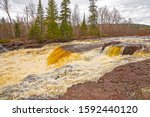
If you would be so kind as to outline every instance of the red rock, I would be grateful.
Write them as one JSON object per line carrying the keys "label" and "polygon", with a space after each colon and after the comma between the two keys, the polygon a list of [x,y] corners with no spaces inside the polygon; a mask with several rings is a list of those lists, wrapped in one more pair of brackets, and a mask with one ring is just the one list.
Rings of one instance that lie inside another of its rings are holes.
{"label": "red rock", "polygon": [[133,63],[121,66],[116,68],[111,72],[106,74],[97,81],[99,82],[90,82],[82,84],[78,84],[73,86],[70,88],[68,88],[67,92],[64,96],[60,97],[60,99],[73,100],[115,100],[138,99],[150,99],[150,91],[144,90],[142,90],[150,86],[150,60],[148,60],[141,62],[137,63]]}

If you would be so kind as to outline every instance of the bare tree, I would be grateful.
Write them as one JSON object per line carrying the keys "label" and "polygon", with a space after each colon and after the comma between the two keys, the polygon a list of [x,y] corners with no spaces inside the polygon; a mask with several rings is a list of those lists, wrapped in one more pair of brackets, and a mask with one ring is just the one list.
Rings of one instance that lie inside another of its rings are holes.
{"label": "bare tree", "polygon": [[25,25],[26,29],[25,27],[26,31],[26,35],[27,34],[31,25],[35,19],[35,17],[36,11],[35,6],[32,1],[33,0],[31,0],[29,4],[24,8],[24,15],[25,13],[24,20]]}
{"label": "bare tree", "polygon": [[9,0],[0,0],[0,8],[7,13],[10,23],[12,32],[12,36],[15,37],[15,35],[13,25],[12,19],[10,15],[10,7]]}
{"label": "bare tree", "polygon": [[100,28],[99,26],[101,33],[104,33],[103,30],[106,30],[108,33],[110,29],[111,19],[111,12],[109,10],[107,6],[105,6],[100,8],[99,7],[98,14],[98,19],[100,26],[99,24]]}
{"label": "bare tree", "polygon": [[111,19],[112,19],[111,23],[113,24],[117,24],[121,22],[122,18],[122,16],[121,16],[119,11],[115,8],[114,8],[111,13]]}
{"label": "bare tree", "polygon": [[28,5],[29,17],[33,18],[31,19],[34,20],[35,20],[36,10],[34,3],[33,4],[32,0],[31,1]]}
{"label": "bare tree", "polygon": [[27,5],[24,10],[25,14],[25,22],[28,28],[29,24],[29,7]]}
{"label": "bare tree", "polygon": [[29,20],[31,22],[35,20],[36,11],[35,6],[32,1],[25,7],[24,11],[25,15],[25,21],[27,25],[28,27],[29,25]]}
{"label": "bare tree", "polygon": [[76,36],[79,35],[79,31],[80,21],[80,13],[79,6],[76,4],[75,3],[74,9],[72,15],[72,24],[74,29],[74,33]]}
{"label": "bare tree", "polygon": [[99,8],[98,13],[98,19],[100,24],[105,24],[110,23],[110,13],[106,5],[105,7]]}

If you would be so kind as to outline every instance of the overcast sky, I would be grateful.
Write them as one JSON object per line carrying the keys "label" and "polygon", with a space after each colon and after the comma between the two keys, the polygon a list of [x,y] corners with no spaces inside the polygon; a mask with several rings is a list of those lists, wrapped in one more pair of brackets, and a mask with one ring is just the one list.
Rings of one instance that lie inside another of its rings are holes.
{"label": "overcast sky", "polygon": [[[108,6],[109,9],[113,9],[111,8],[115,7],[119,10],[123,17],[128,18],[132,18],[134,22],[135,23],[146,24],[150,25],[150,0],[98,0],[97,5],[99,6],[97,7]],[[30,0],[10,0],[11,4],[11,14],[13,18],[18,14],[18,15],[22,15],[23,14],[23,10],[25,6],[26,5],[27,5]],[[73,9],[74,4],[78,4],[80,8],[81,12],[81,14],[85,12],[85,13],[89,14],[88,13],[89,0],[71,0],[71,5],[69,6]],[[5,13],[0,10],[0,18],[2,17],[6,17],[7,15]],[[42,0],[42,2],[45,8],[46,8],[48,0]],[[55,0],[59,8],[62,0]],[[38,0],[31,0],[36,4],[37,4]]]}

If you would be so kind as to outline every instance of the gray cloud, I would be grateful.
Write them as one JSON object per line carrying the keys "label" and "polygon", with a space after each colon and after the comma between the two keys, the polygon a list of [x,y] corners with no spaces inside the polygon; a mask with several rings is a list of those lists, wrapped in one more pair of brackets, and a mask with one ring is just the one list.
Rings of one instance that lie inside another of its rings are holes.
{"label": "gray cloud", "polygon": [[11,0],[15,3],[20,4],[24,4],[29,1],[27,0]]}
{"label": "gray cloud", "polygon": [[[133,19],[135,23],[140,23],[149,24],[150,26],[150,20],[149,22],[150,16],[150,0],[98,0],[97,6],[98,5],[100,7],[104,6],[108,6],[108,8],[113,9],[111,8],[115,7],[120,11],[123,16],[127,18],[131,18]],[[11,0],[12,5],[12,11],[19,11],[19,12],[23,11],[23,10],[25,6],[30,0]],[[71,8],[73,8],[74,4],[78,4],[80,8],[81,12],[81,14],[85,12],[87,13],[88,12],[89,0],[71,0]],[[45,8],[47,5],[47,1],[49,0],[42,0],[42,2]],[[60,8],[60,5],[62,0],[56,0],[57,5],[58,3],[58,8]],[[38,0],[31,0],[36,4],[37,4]],[[15,13],[12,14],[15,15]]]}
{"label": "gray cloud", "polygon": [[[134,21],[134,22],[138,23],[149,24],[150,26],[150,20],[148,23],[148,19],[150,19],[150,0],[123,0],[125,1],[121,0],[118,0],[118,4],[117,7],[125,17],[131,17]],[[121,6],[123,7],[120,7]]]}

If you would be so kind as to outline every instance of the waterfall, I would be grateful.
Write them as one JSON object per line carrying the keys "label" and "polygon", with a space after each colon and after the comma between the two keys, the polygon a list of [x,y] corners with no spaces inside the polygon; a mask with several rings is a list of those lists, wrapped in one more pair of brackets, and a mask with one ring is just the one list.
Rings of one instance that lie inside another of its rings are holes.
{"label": "waterfall", "polygon": [[60,67],[66,64],[67,63],[73,61],[71,60],[75,60],[79,59],[79,55],[76,53],[63,49],[62,47],[59,47],[55,49],[49,56],[47,60],[47,64],[48,66],[51,65],[55,65],[56,67]]}
{"label": "waterfall", "polygon": [[123,51],[124,51],[124,47],[118,46],[109,46],[107,47],[106,47],[103,53],[111,57],[122,55]]}
{"label": "waterfall", "polygon": [[116,45],[110,45],[112,46],[108,46],[104,49],[103,53],[108,56],[111,57],[113,57],[121,55],[128,55],[141,56],[146,55],[150,53],[150,51],[149,47],[145,46],[146,47],[142,46],[140,48],[140,45],[122,45],[124,46]]}

